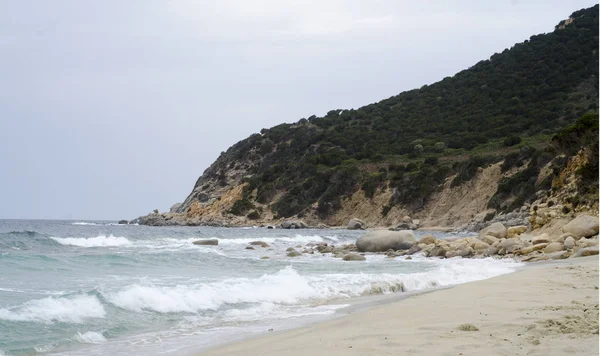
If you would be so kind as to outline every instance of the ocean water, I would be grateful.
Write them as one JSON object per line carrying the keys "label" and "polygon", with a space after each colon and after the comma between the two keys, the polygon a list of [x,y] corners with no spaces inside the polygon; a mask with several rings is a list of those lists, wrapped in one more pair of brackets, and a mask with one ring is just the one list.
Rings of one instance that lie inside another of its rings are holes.
{"label": "ocean water", "polygon": [[[144,355],[152,354],[186,355],[205,347],[273,328],[289,327],[300,320],[315,320],[341,313],[358,297],[381,294],[401,293],[458,284],[512,272],[522,266],[517,262],[488,259],[456,259],[446,260],[415,257],[411,260],[367,254],[367,261],[348,262],[317,253],[293,258],[286,257],[285,249],[312,242],[353,243],[363,232],[343,230],[269,230],[262,228],[156,227],[126,225],[97,221],[52,221],[0,220],[0,355],[64,354],[69,355]],[[191,242],[206,238],[219,238],[219,246],[196,246]],[[247,250],[248,243],[257,240],[267,242],[271,247]],[[440,238],[457,236],[434,232]]]}

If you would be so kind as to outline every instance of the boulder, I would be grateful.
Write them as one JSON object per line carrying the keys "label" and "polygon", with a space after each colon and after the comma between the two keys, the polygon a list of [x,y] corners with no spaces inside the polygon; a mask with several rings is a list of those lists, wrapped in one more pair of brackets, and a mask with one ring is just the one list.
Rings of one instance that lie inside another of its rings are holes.
{"label": "boulder", "polygon": [[566,237],[563,244],[566,249],[571,249],[575,246],[576,240],[571,236],[567,236],[569,237]]}
{"label": "boulder", "polygon": [[292,250],[287,249],[289,250],[287,254],[288,257],[294,257],[301,256],[302,254],[296,250],[292,248],[290,249]]}
{"label": "boulder", "polygon": [[583,214],[577,217],[568,223],[563,227],[563,232],[571,234],[578,237],[588,237],[593,236],[598,234],[599,230],[599,221],[598,217]]}
{"label": "boulder", "polygon": [[447,250],[445,247],[441,246],[435,246],[429,253],[429,257],[446,257]]}
{"label": "boulder", "polygon": [[467,247],[461,246],[460,248],[453,250],[447,251],[445,255],[446,258],[459,257],[468,257],[472,255],[473,255],[473,249],[469,247]]}
{"label": "boulder", "polygon": [[412,220],[410,216],[404,216],[401,220],[402,223],[412,223]]}
{"label": "boulder", "polygon": [[322,253],[324,254],[327,253],[333,253],[334,251],[334,247],[331,245],[327,245],[323,247],[320,247],[322,246],[317,247],[317,250]]}
{"label": "boulder", "polygon": [[124,225],[128,224],[128,221],[126,220],[119,220],[118,224],[120,225]]}
{"label": "boulder", "polygon": [[494,245],[493,244],[498,242],[499,240],[499,239],[491,235],[487,235],[482,238],[481,237],[481,242],[482,241],[490,245]]}
{"label": "boulder", "polygon": [[486,236],[487,235],[493,236],[499,239],[503,239],[507,237],[507,229],[502,223],[496,222],[487,227],[480,231],[479,237],[482,238]]}
{"label": "boulder", "polygon": [[533,245],[536,245],[540,243],[548,243],[553,242],[551,238],[545,233],[542,234],[537,236],[533,236],[531,241]]}
{"label": "boulder", "polygon": [[556,260],[565,259],[571,256],[569,251],[556,251],[558,252],[548,253],[547,255],[549,259]]}
{"label": "boulder", "polygon": [[519,251],[519,254],[524,255],[530,254],[531,253],[535,251],[543,250],[548,244],[549,243],[540,243],[540,244],[524,247]]}
{"label": "boulder", "polygon": [[491,257],[489,256],[493,256],[499,253],[499,248],[494,246],[490,246],[489,248],[484,251],[484,256]]}
{"label": "boulder", "polygon": [[517,236],[527,231],[527,226],[522,225],[520,226],[513,226],[508,228],[507,231],[507,237],[510,238]]}
{"label": "boulder", "polygon": [[512,238],[510,239],[505,239],[500,242],[500,247],[504,249],[508,252],[515,250],[519,241],[520,240],[514,239],[516,238]]}
{"label": "boulder", "polygon": [[409,230],[416,230],[417,228],[417,226],[411,222],[409,223],[401,223],[393,229],[394,231]]}
{"label": "boulder", "polygon": [[579,248],[584,248],[594,246],[598,246],[598,240],[596,239],[590,239],[582,238],[578,241],[577,242],[577,246],[581,247]]}
{"label": "boulder", "polygon": [[549,244],[543,249],[544,254],[545,253],[548,254],[556,252],[562,251],[564,248],[562,244],[558,242],[553,242]]}
{"label": "boulder", "polygon": [[267,248],[271,246],[267,243],[262,241],[253,241],[249,243],[249,244],[253,246],[260,246],[264,248]]}
{"label": "boulder", "polygon": [[411,255],[421,251],[423,249],[420,246],[415,244],[408,250],[407,254]]}
{"label": "boulder", "polygon": [[246,246],[245,249],[250,250],[254,250],[255,248],[251,246]]}
{"label": "boulder", "polygon": [[350,220],[347,225],[347,229],[354,230],[360,229],[364,229],[365,228],[365,224],[364,221],[361,220],[356,218],[354,218]]}
{"label": "boulder", "polygon": [[304,222],[300,220],[296,221],[294,221],[289,220],[281,223],[281,228],[288,229],[295,229],[308,228],[309,226]]}
{"label": "boulder", "polygon": [[480,250],[485,250],[489,248],[491,246],[487,243],[479,240],[477,240],[472,243],[471,243],[470,247],[477,251]]}
{"label": "boulder", "polygon": [[418,242],[421,243],[426,244],[430,244],[435,243],[436,239],[433,235],[425,235],[420,238]]}
{"label": "boulder", "polygon": [[379,231],[371,231],[360,237],[356,242],[357,250],[363,252],[383,252],[390,249],[397,250],[406,250],[411,248],[415,242],[414,234],[410,231],[387,231],[381,230]]}
{"label": "boulder", "polygon": [[542,253],[541,254],[533,255],[529,256],[521,261],[525,262],[532,262],[545,261],[549,259],[549,258],[546,254]]}
{"label": "boulder", "polygon": [[213,245],[218,245],[218,239],[208,239],[206,240],[198,240],[193,242],[194,245],[210,245],[215,246]]}
{"label": "boulder", "polygon": [[363,261],[367,259],[363,256],[359,254],[355,253],[350,253],[343,256],[343,258],[344,261]]}
{"label": "boulder", "polygon": [[572,255],[570,256],[573,257],[583,257],[587,256],[598,255],[599,253],[599,248],[598,246],[594,246],[592,247],[582,248]]}

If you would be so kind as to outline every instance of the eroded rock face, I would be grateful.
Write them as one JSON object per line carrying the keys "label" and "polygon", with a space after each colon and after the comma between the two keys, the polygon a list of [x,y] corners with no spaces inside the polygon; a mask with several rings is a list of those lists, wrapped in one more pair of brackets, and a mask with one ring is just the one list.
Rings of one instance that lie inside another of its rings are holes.
{"label": "eroded rock face", "polygon": [[588,237],[593,236],[598,234],[599,230],[599,221],[598,217],[583,214],[577,217],[568,223],[563,227],[563,232],[571,234],[578,237]]}
{"label": "eroded rock face", "polygon": [[357,249],[362,252],[384,252],[391,249],[394,250],[407,250],[411,248],[415,242],[414,234],[410,231],[385,231],[375,231],[369,232],[359,238],[356,243]]}
{"label": "eroded rock face", "polygon": [[481,231],[479,235],[480,239],[486,236],[491,236],[495,237],[499,239],[505,239],[507,236],[507,230],[505,226],[501,223],[497,222],[490,225]]}
{"label": "eroded rock face", "polygon": [[170,209],[170,213],[176,213],[180,207],[181,207],[182,203],[176,203],[172,205]]}

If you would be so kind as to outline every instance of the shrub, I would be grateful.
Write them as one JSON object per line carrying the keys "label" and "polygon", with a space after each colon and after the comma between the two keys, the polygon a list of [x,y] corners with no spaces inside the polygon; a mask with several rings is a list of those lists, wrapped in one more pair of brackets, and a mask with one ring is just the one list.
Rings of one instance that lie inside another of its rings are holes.
{"label": "shrub", "polygon": [[505,146],[513,146],[517,144],[521,143],[521,138],[518,136],[508,136],[510,137],[506,137],[503,142]]}
{"label": "shrub", "polygon": [[255,220],[260,218],[260,214],[255,210],[254,210],[248,214],[247,217],[248,218],[252,220]]}

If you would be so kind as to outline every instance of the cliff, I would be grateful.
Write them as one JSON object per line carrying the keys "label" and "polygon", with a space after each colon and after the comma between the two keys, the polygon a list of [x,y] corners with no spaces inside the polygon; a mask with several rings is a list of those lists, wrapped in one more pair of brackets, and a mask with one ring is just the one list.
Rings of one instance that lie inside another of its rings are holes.
{"label": "cliff", "polygon": [[[247,225],[274,224],[289,219],[302,219],[310,225],[344,225],[353,217],[363,219],[369,227],[397,226],[410,216],[424,226],[474,227],[478,222],[510,218],[523,220],[529,217],[531,204],[559,190],[556,186],[563,176],[576,177],[578,169],[594,159],[589,153],[591,142],[579,140],[559,140],[565,129],[586,113],[598,111],[598,5],[576,12],[556,26],[553,32],[534,36],[435,84],[412,90],[355,110],[332,110],[322,117],[311,116],[292,124],[282,124],[252,135],[229,148],[200,176],[189,196],[170,213],[154,214],[139,218],[139,223],[153,225]],[[583,187],[580,178],[572,178],[577,192]],[[586,184],[598,180],[596,175],[585,178]],[[596,199],[580,206],[598,206]],[[586,135],[594,129],[585,121]]]}

